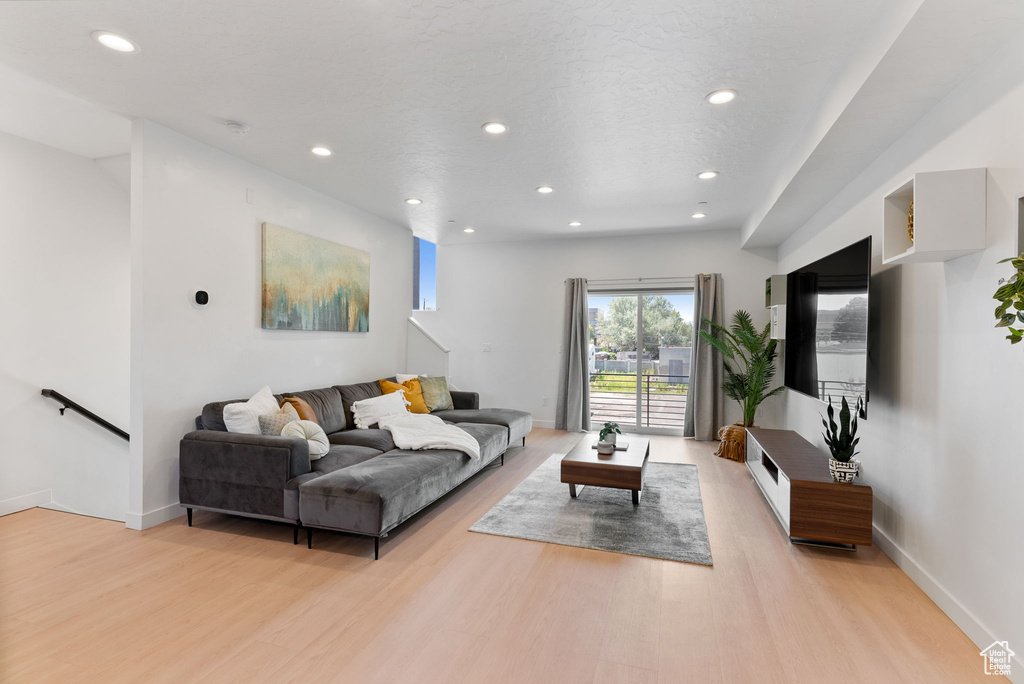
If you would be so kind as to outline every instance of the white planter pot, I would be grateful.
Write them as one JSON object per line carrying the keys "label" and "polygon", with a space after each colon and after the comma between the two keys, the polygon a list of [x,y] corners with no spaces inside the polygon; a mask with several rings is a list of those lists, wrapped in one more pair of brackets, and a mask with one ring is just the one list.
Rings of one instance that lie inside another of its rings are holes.
{"label": "white planter pot", "polygon": [[605,441],[603,442],[597,442],[597,450],[599,454],[604,454],[606,455],[614,453],[615,445],[610,442]]}
{"label": "white planter pot", "polygon": [[617,442],[616,439],[618,434],[614,432],[609,432],[606,436],[604,441],[610,443],[614,446]]}
{"label": "white planter pot", "polygon": [[830,457],[829,462],[830,472],[833,479],[838,482],[843,482],[852,483],[855,479],[859,471],[860,462],[856,460],[851,460],[847,462],[838,461]]}

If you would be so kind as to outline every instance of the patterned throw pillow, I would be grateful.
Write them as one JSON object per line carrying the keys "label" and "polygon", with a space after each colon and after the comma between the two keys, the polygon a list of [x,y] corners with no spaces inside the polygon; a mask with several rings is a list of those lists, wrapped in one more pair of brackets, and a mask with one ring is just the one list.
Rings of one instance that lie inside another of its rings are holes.
{"label": "patterned throw pillow", "polygon": [[280,436],[284,426],[291,422],[301,420],[295,409],[289,404],[285,404],[282,408],[275,412],[261,415],[258,418],[261,434],[263,435]]}
{"label": "patterned throw pillow", "polygon": [[423,397],[427,407],[431,411],[449,410],[453,408],[453,402],[447,382],[446,377],[436,377],[420,376],[419,379],[422,389]]}

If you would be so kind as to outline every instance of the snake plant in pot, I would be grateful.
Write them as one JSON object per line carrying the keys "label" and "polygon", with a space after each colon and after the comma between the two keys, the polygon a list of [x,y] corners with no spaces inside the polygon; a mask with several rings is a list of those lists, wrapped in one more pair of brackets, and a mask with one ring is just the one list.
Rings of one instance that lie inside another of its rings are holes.
{"label": "snake plant in pot", "polygon": [[827,410],[828,422],[822,416],[822,422],[827,431],[823,434],[826,444],[831,451],[830,470],[833,480],[840,482],[853,482],[858,473],[860,463],[852,457],[857,453],[855,449],[860,440],[856,436],[858,424],[858,415],[862,407],[862,400],[858,397],[856,407],[856,412],[852,412],[845,395],[842,399],[838,426],[835,421],[835,412],[830,395]]}

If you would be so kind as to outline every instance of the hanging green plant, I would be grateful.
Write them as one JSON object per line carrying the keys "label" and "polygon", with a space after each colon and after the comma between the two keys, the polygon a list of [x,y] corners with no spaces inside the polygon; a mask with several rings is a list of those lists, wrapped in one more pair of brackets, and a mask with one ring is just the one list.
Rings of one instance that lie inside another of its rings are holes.
{"label": "hanging green plant", "polygon": [[996,322],[995,327],[1007,328],[1009,334],[1005,338],[1015,345],[1024,339],[1024,327],[1020,329],[1012,327],[1016,321],[1024,326],[1024,251],[1020,255],[1002,260],[998,263],[1010,262],[1017,271],[1008,279],[999,279],[999,287],[993,297],[1000,302],[995,311]]}

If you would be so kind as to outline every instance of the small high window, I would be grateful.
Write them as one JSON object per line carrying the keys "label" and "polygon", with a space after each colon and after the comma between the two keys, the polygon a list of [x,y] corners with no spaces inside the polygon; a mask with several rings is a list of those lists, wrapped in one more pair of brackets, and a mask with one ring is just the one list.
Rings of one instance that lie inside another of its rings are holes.
{"label": "small high window", "polygon": [[422,311],[431,311],[437,309],[436,294],[436,260],[437,248],[436,244],[413,236],[413,310]]}

